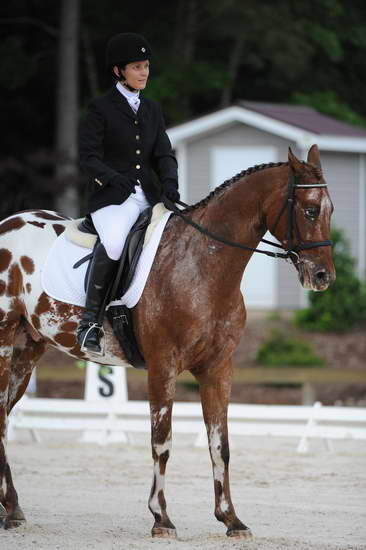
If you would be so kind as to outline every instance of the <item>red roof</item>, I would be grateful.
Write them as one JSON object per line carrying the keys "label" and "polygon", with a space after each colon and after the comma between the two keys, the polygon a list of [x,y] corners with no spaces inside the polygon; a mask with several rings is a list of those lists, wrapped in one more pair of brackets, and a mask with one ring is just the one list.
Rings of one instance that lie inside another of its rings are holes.
{"label": "red roof", "polygon": [[310,107],[298,105],[278,104],[247,101],[241,101],[237,103],[243,107],[269,117],[306,130],[316,134],[345,136],[354,137],[366,137],[366,129],[343,122],[329,116],[323,114]]}

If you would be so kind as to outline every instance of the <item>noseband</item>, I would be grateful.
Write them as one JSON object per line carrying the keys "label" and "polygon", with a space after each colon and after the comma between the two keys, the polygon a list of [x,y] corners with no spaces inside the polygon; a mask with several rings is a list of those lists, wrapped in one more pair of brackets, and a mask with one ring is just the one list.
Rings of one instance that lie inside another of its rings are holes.
{"label": "noseband", "polygon": [[[332,245],[332,240],[304,242],[302,241],[296,221],[294,209],[295,197],[295,190],[298,188],[325,188],[328,184],[297,184],[295,175],[290,174],[288,180],[288,188],[287,197],[279,213],[271,230],[272,235],[276,228],[284,212],[287,211],[287,250],[280,244],[269,241],[265,239],[261,239],[262,242],[281,249],[286,252],[279,253],[254,248],[231,241],[213,233],[205,228],[194,222],[180,211],[168,198],[166,201],[171,210],[188,224],[194,227],[199,231],[217,241],[232,247],[263,254],[276,258],[287,259],[291,258],[295,263],[299,263],[299,251],[303,250]],[[293,234],[296,233],[298,244],[294,247],[293,240]],[[184,207],[190,206],[178,200],[176,203]]]}

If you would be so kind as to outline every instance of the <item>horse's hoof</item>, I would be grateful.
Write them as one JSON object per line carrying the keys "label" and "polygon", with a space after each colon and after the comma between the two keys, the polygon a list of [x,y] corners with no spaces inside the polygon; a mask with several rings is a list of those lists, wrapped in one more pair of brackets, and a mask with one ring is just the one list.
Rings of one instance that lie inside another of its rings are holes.
{"label": "horse's hoof", "polygon": [[3,519],[3,525],[4,529],[11,529],[16,528],[24,524],[26,520],[23,512],[19,505],[17,505],[15,509],[11,514],[4,518]]}
{"label": "horse's hoof", "polygon": [[6,518],[3,523],[3,526],[5,530],[12,529],[19,527],[25,524],[26,521],[24,517],[24,519],[14,519]]}
{"label": "horse's hoof", "polygon": [[153,527],[151,532],[153,538],[164,538],[175,539],[177,538],[177,534],[176,529],[170,528],[157,527]]}
{"label": "horse's hoof", "polygon": [[231,529],[233,530],[228,529],[226,534],[229,537],[237,539],[249,539],[253,537],[251,530],[249,528],[245,529]]}

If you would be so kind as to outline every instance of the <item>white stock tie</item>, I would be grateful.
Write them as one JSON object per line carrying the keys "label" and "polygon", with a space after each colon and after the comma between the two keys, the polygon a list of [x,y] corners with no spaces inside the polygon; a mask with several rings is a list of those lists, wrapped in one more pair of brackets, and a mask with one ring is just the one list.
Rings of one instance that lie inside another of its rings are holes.
{"label": "white stock tie", "polygon": [[116,85],[116,87],[121,94],[125,97],[134,113],[137,113],[140,103],[139,92],[132,92],[128,90],[119,82]]}
{"label": "white stock tie", "polygon": [[132,99],[128,98],[129,103],[134,112],[136,113],[139,107],[140,101],[141,100],[137,97],[133,97]]}

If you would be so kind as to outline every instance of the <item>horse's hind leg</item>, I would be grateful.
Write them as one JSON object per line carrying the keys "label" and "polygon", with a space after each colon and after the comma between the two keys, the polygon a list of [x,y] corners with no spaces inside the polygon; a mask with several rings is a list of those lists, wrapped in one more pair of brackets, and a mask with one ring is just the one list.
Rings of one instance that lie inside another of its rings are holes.
{"label": "horse's hind leg", "polygon": [[149,392],[151,423],[151,437],[152,453],[154,464],[154,470],[153,481],[149,501],[149,509],[155,518],[155,522],[152,531],[152,537],[171,538],[176,538],[176,531],[175,527],[169,518],[166,509],[166,503],[164,494],[166,465],[170,454],[171,446],[171,422],[173,399],[175,388],[175,375],[170,377],[168,373],[164,376],[161,372],[157,373],[149,366]]}
{"label": "horse's hind leg", "polygon": [[[14,339],[18,321],[14,321],[11,323],[2,323],[0,329],[0,500],[1,504],[0,515],[2,519],[2,525],[8,528],[9,508],[12,513],[15,511],[12,506],[9,507],[9,499],[14,500],[13,490],[14,490],[11,477],[10,469],[7,462],[6,451],[7,408],[9,392],[10,376]],[[24,515],[23,517],[19,519],[24,519]]]}
{"label": "horse's hind leg", "polygon": [[[42,341],[35,342],[27,333],[25,343],[15,361],[13,361],[9,378],[6,412],[7,417],[16,403],[23,395],[27,387],[32,370],[36,363],[43,353],[45,349],[45,343]],[[6,516],[3,520],[4,527],[7,529],[17,527],[25,521],[25,517],[18,503],[18,496],[13,483],[10,465],[6,460],[5,449],[4,454],[6,462],[3,477],[3,484],[5,487],[3,494],[3,502],[6,512]]]}
{"label": "horse's hind leg", "polygon": [[199,382],[203,414],[208,436],[209,447],[213,470],[215,499],[215,517],[227,526],[227,535],[232,537],[247,538],[251,536],[251,530],[241,522],[236,515],[231,499],[229,480],[229,451],[227,417],[227,413],[231,387],[232,371],[231,363],[217,365],[199,373],[193,373]]}
{"label": "horse's hind leg", "polygon": [[19,350],[17,357],[13,361],[12,370],[10,378],[8,401],[7,411],[9,415],[15,405],[23,395],[28,385],[33,369],[45,351],[46,347],[46,342],[43,340],[34,341],[28,333],[26,333],[25,338],[26,338],[25,343]]}

